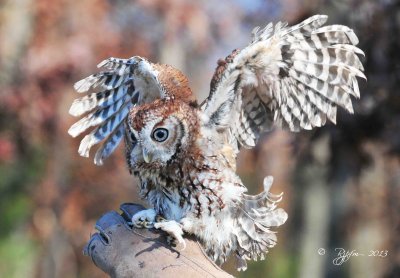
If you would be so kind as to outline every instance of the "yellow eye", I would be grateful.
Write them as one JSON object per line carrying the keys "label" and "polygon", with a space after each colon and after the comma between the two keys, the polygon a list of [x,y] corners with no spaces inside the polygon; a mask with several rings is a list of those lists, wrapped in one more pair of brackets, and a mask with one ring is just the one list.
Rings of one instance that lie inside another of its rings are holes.
{"label": "yellow eye", "polygon": [[161,142],[165,141],[168,137],[168,130],[164,128],[158,128],[153,131],[152,138],[156,141]]}

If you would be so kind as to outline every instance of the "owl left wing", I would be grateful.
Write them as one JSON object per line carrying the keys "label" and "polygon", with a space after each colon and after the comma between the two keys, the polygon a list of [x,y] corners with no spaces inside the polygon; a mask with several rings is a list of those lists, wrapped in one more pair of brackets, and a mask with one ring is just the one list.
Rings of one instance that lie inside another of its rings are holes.
{"label": "owl left wing", "polygon": [[[128,59],[109,58],[101,62],[97,67],[106,69],[79,81],[73,86],[78,93],[87,93],[86,95],[74,101],[69,111],[70,115],[77,116],[86,115],[70,127],[68,132],[71,136],[75,137],[92,127],[95,128],[81,140],[78,152],[81,156],[88,157],[90,149],[93,145],[103,142],[101,147],[97,150],[94,161],[97,165],[103,164],[103,160],[113,152],[120,142],[124,134],[124,122],[131,107],[154,101],[160,98],[170,98],[179,97],[192,102],[192,95],[187,83],[187,79],[181,72],[167,65],[152,64],[142,57],[135,56]],[[176,90],[169,89],[171,81]]]}
{"label": "owl left wing", "polygon": [[240,51],[236,50],[224,60],[219,61],[218,66],[211,82],[210,94],[202,107],[203,111],[208,117],[206,125],[222,132],[227,131],[230,136],[235,138],[232,143],[248,148],[254,147],[261,132],[269,129],[275,124],[293,131],[323,126],[327,118],[335,124],[337,106],[344,107],[348,112],[353,113],[350,95],[359,99],[360,95],[357,77],[365,78],[363,67],[358,55],[363,53],[357,46],[358,38],[350,28],[341,25],[321,26],[327,21],[327,16],[321,15],[316,15],[295,26],[289,27],[285,23],[269,24],[263,29],[253,31],[253,40],[247,47]]}

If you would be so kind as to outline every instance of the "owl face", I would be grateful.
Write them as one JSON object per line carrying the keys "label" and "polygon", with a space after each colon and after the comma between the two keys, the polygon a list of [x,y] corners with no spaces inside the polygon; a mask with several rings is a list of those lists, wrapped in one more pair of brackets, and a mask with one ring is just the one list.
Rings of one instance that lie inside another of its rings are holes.
{"label": "owl face", "polygon": [[170,162],[178,152],[182,152],[182,147],[187,145],[189,134],[189,129],[182,117],[181,111],[171,111],[171,107],[165,106],[154,106],[147,109],[142,109],[137,111],[133,110],[130,114],[127,121],[126,136],[127,156],[128,164],[134,168],[138,166],[164,166]]}

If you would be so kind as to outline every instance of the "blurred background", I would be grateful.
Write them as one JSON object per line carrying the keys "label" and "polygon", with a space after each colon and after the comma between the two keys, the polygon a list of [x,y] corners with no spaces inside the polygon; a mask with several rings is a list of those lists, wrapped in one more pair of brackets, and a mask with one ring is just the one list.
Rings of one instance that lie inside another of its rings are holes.
{"label": "blurred background", "polygon": [[[140,0],[136,1],[106,0],[2,0],[0,4],[0,277],[107,277],[81,252],[94,229],[94,223],[105,211],[118,209],[120,203],[137,200],[136,181],[127,171],[121,148],[101,167],[94,166],[91,159],[79,157],[76,151],[80,140],[69,137],[66,130],[76,120],[68,114],[69,106],[77,95],[73,90],[73,83],[94,72],[98,62],[111,56],[125,58],[139,54],[155,62],[168,63],[182,70],[188,77],[200,101],[206,97],[216,61],[249,42],[251,30],[256,26],[263,26],[272,21],[283,20],[293,24],[317,13],[330,15],[328,23],[347,25],[354,29],[366,54],[364,61],[368,82],[360,80],[361,100],[354,102],[355,115],[349,115],[340,109],[336,126],[329,124],[321,129],[293,134],[278,130],[265,135],[255,149],[241,152],[238,171],[251,193],[261,192],[263,176],[274,175],[273,193],[284,192],[283,206],[289,214],[289,220],[278,231],[278,245],[270,252],[265,261],[251,263],[247,272],[238,274],[230,261],[223,268],[239,277],[400,277],[400,4],[394,0],[249,0],[190,1],[186,0]],[[341,265],[334,265],[335,247],[364,253],[365,257],[353,257]],[[388,251],[386,257],[369,257],[371,251]],[[319,248],[324,248],[326,254],[318,255]]]}

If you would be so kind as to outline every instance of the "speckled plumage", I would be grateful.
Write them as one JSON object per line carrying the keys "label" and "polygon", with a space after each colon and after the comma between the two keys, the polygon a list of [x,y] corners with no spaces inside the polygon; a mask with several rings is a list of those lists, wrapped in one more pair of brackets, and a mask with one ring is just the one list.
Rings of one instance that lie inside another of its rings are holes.
{"label": "speckled plumage", "polygon": [[[185,244],[182,236],[184,232],[196,235],[201,242],[206,252],[215,262],[222,263],[234,252],[238,260],[238,269],[246,270],[246,260],[263,259],[268,250],[276,244],[276,234],[271,229],[282,225],[288,217],[284,210],[276,207],[282,196],[269,193],[273,178],[264,179],[264,191],[258,195],[252,196],[246,194],[247,189],[236,174],[236,158],[240,147],[252,148],[261,134],[275,125],[294,131],[322,126],[328,120],[335,122],[337,105],[353,113],[350,95],[360,97],[357,77],[364,77],[363,68],[358,56],[362,51],[355,46],[358,41],[353,31],[347,27],[338,25],[322,26],[327,20],[326,16],[316,15],[293,27],[281,23],[254,30],[252,42],[242,50],[236,50],[226,58],[220,61],[211,82],[209,96],[202,105],[198,105],[185,77],[179,70],[167,65],[153,64],[140,57],[125,59],[108,58],[98,66],[105,67],[106,71],[95,74],[75,84],[77,92],[95,91],[73,102],[70,114],[77,116],[89,113],[70,128],[69,133],[76,136],[91,127],[95,127],[81,142],[79,153],[83,156],[89,156],[89,150],[94,144],[102,143],[95,156],[95,163],[100,164],[109,156],[124,137],[127,163],[130,171],[140,179],[140,196],[148,201],[151,208],[132,217],[134,226],[153,227],[163,229],[176,239],[177,243]],[[156,222],[157,215],[163,216],[163,220]]]}

